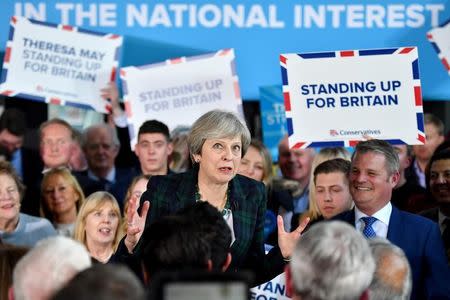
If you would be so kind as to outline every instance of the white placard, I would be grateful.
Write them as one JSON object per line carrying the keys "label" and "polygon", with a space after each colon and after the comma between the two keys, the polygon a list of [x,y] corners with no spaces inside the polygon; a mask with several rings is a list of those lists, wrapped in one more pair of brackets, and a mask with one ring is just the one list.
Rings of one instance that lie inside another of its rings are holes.
{"label": "white placard", "polygon": [[114,80],[119,58],[119,53],[122,42],[122,37],[117,35],[97,33],[70,26],[51,24],[19,17],[12,17],[10,25],[10,34],[6,49],[1,80],[0,93],[9,96],[16,96],[36,101],[94,109],[100,112],[107,113],[109,105],[107,101],[100,98],[100,92],[109,82]]}
{"label": "white placard", "polygon": [[286,277],[284,272],[270,281],[257,286],[250,289],[250,298],[248,299],[255,300],[289,300],[292,298],[287,294],[286,285]]}
{"label": "white placard", "polygon": [[450,20],[443,25],[435,28],[431,30],[427,33],[427,38],[432,44],[437,53],[440,60],[450,76]]}
{"label": "white placard", "polygon": [[190,125],[199,117],[210,110],[219,109],[235,112],[243,118],[242,107],[242,102],[239,91],[238,78],[235,72],[234,61],[234,49],[229,49],[199,56],[178,58],[155,64],[137,67],[126,67],[121,69],[120,74],[123,86],[125,105],[129,124],[131,145],[133,149],[137,141],[137,133],[141,124],[147,120],[156,119],[166,124],[171,130],[180,125]]}
{"label": "white placard", "polygon": [[425,140],[421,91],[418,67],[418,53],[416,47],[343,51],[297,54],[282,54],[280,58],[287,126],[290,146],[296,148],[336,146],[353,146],[367,135],[373,138],[386,140],[393,144],[423,144]]}

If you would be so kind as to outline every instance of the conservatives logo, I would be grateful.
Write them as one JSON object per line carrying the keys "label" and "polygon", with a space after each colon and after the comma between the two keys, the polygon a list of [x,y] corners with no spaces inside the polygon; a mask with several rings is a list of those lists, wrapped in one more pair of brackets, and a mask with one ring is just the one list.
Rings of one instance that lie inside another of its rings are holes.
{"label": "conservatives logo", "polygon": [[329,132],[330,136],[338,136],[339,135],[338,131],[334,129],[330,129]]}
{"label": "conservatives logo", "polygon": [[329,132],[330,136],[334,136],[332,137],[339,136],[359,136],[368,135],[370,136],[381,135],[381,130],[377,129],[369,130],[371,129],[359,130],[340,130],[330,129]]}

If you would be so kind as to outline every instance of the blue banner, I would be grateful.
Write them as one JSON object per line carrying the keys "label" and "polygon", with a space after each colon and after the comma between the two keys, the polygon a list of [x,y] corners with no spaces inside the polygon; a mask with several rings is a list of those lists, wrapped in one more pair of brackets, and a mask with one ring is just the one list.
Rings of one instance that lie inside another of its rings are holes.
{"label": "blue banner", "polygon": [[4,52],[9,30],[9,17],[16,15],[54,23],[62,23],[90,30],[124,35],[121,66],[146,64],[183,55],[194,55],[234,47],[236,55],[236,66],[243,98],[256,100],[259,96],[259,87],[280,84],[279,53],[298,53],[343,50],[417,46],[419,51],[419,64],[424,100],[450,100],[450,78],[426,35],[429,30],[446,22],[450,17],[450,5],[447,0],[395,1],[331,1],[291,1],[252,0],[240,1],[206,1],[202,0],[154,1],[147,0],[123,1],[116,0],[82,1],[50,1],[35,0],[31,1],[0,1],[0,50]]}

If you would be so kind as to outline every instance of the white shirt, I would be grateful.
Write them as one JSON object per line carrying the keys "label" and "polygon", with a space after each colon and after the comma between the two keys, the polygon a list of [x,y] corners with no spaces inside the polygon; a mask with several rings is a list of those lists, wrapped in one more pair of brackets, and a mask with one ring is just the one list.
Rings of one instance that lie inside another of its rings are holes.
{"label": "white shirt", "polygon": [[[389,221],[392,211],[392,206],[389,201],[385,206],[374,214],[371,216],[376,218],[378,220],[373,223],[372,227],[378,237],[386,238],[387,236]],[[355,226],[358,231],[362,232],[365,226],[365,222],[360,218],[369,216],[362,212],[355,206]]]}

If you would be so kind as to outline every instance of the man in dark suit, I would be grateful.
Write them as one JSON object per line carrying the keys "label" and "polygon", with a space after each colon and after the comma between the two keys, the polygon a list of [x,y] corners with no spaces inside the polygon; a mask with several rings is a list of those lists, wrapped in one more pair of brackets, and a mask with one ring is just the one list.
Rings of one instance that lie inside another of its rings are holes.
{"label": "man in dark suit", "polygon": [[114,163],[120,147],[120,144],[114,128],[107,124],[98,124],[87,128],[83,134],[82,141],[82,146],[85,153],[88,164],[88,170],[82,173],[84,183],[80,183],[86,195],[96,191],[107,191],[114,195],[121,206],[122,206],[126,191],[132,179],[132,174],[131,169],[125,168],[116,168]]}
{"label": "man in dark suit", "polygon": [[24,136],[26,131],[26,127],[25,114],[21,111],[15,108],[11,108],[6,110],[1,114],[0,121],[0,153],[5,156],[6,160],[10,161],[13,166],[20,177],[23,179],[23,166],[21,149],[23,144]]}
{"label": "man in dark suit", "polygon": [[428,187],[433,197],[438,202],[438,207],[423,212],[422,215],[438,223],[442,236],[446,250],[448,260],[450,264],[450,149],[446,149],[433,155],[430,161],[430,170],[427,177],[428,183]]}
{"label": "man in dark suit", "polygon": [[450,270],[447,264],[444,248],[437,224],[420,216],[401,211],[390,204],[393,189],[399,180],[399,158],[393,147],[383,140],[369,140],[358,144],[352,157],[352,167],[350,175],[350,189],[355,205],[354,210],[340,214],[335,218],[349,222],[353,225],[367,237],[385,237],[404,251],[411,266],[413,277],[413,287],[411,299],[450,299],[450,290],[449,286]]}

